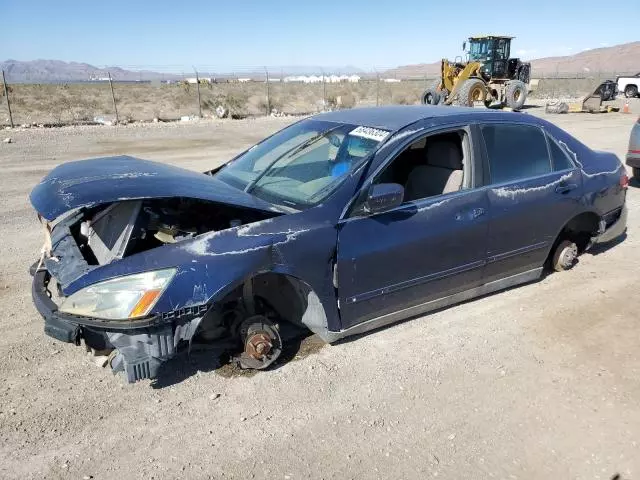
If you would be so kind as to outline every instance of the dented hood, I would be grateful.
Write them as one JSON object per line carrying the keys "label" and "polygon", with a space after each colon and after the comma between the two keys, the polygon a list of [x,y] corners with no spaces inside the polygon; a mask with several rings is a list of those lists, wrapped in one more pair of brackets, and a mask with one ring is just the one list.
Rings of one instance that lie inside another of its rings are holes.
{"label": "dented hood", "polygon": [[31,192],[30,201],[39,214],[48,220],[53,220],[66,212],[76,208],[94,206],[123,200],[177,197],[198,199],[268,211],[283,211],[278,208],[245,192],[232,187],[208,175],[161,163],[144,160],[128,156],[116,156],[64,163],[52,170]]}

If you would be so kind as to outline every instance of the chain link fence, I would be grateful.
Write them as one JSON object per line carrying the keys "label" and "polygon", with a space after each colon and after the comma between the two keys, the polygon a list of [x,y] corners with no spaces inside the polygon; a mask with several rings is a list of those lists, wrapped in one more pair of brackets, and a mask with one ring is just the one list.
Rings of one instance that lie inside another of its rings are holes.
{"label": "chain link fence", "polygon": [[[48,77],[46,83],[35,77],[12,77],[12,72],[5,72],[5,80],[0,88],[0,126],[25,124],[56,125],[94,123],[126,123],[132,121],[169,121],[195,117],[218,117],[239,118],[269,115],[306,115],[337,108],[397,104],[418,104],[423,91],[437,77],[437,73],[418,76],[403,76],[393,73],[384,74],[385,69],[367,72],[329,72],[319,68],[310,73],[287,74],[284,69],[244,69],[225,75],[205,73],[214,69],[203,67],[190,72],[165,71],[159,74],[139,68],[137,73],[117,68],[99,77],[94,76],[85,80],[74,80],[64,77]],[[617,72],[589,72],[571,73],[558,71],[533,77],[540,79],[532,96],[543,98],[580,96],[593,89],[604,79],[616,79]]]}

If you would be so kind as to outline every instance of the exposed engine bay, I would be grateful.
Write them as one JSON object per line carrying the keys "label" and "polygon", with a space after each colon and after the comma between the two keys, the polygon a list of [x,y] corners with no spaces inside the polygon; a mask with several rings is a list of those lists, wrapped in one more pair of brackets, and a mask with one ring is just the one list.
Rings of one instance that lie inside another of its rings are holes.
{"label": "exposed engine bay", "polygon": [[244,208],[185,198],[168,198],[164,199],[138,200],[121,202],[86,210],[81,221],[70,226],[70,230],[84,258],[89,265],[103,265],[128,256],[167,244],[175,243],[192,238],[203,233],[222,230],[263,220],[277,215],[276,213],[251,210]]}
{"label": "exposed engine bay", "polygon": [[[191,239],[201,234],[229,229],[271,218],[281,214],[194,199],[180,198],[162,198],[158,199],[124,201],[96,207],[79,209],[59,220],[53,226],[46,224],[48,238],[43,260],[47,275],[44,285],[49,297],[60,302],[65,298],[64,287],[86,272],[129,256],[159,247]],[[238,353],[233,358],[241,367],[259,369],[268,367],[279,356],[282,342],[279,332],[278,320],[271,307],[253,302],[251,289],[245,286],[231,293],[227,302],[215,308],[205,305],[194,306],[181,312],[181,318],[154,329],[154,334],[143,331],[115,331],[89,326],[75,327],[65,340],[78,343],[81,336],[92,351],[109,355],[109,364],[115,372],[124,371],[128,382],[155,377],[162,363],[175,355],[180,344],[191,342],[197,330],[201,341],[215,344],[217,348]]]}

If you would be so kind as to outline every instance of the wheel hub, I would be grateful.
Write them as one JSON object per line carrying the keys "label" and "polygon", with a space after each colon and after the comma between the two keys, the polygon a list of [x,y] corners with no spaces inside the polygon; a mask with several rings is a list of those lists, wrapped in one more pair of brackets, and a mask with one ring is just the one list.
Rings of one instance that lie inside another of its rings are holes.
{"label": "wheel hub", "polygon": [[255,334],[248,338],[247,338],[245,346],[245,351],[248,355],[257,360],[261,360],[271,352],[273,345],[269,336],[266,332],[263,331]]}
{"label": "wheel hub", "polygon": [[282,342],[278,330],[278,326],[262,315],[257,315],[246,319],[241,323],[239,331],[243,346],[243,350],[240,355],[235,358],[241,368],[250,369],[262,369],[266,368],[274,362],[280,355],[282,348]]}
{"label": "wheel hub", "polygon": [[562,251],[560,255],[560,261],[563,267],[568,269],[574,264],[578,254],[577,247],[574,243],[565,247]]}

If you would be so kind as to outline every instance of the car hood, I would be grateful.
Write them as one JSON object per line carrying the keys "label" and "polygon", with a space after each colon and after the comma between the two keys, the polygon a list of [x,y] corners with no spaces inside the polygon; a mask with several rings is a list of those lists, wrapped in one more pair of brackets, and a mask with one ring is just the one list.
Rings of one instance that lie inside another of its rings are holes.
{"label": "car hood", "polygon": [[39,214],[48,220],[53,220],[70,210],[125,200],[175,197],[191,198],[267,211],[282,212],[283,210],[269,203],[228,185],[209,175],[161,163],[144,160],[128,156],[115,156],[64,163],[52,170],[31,192],[30,201]]}

